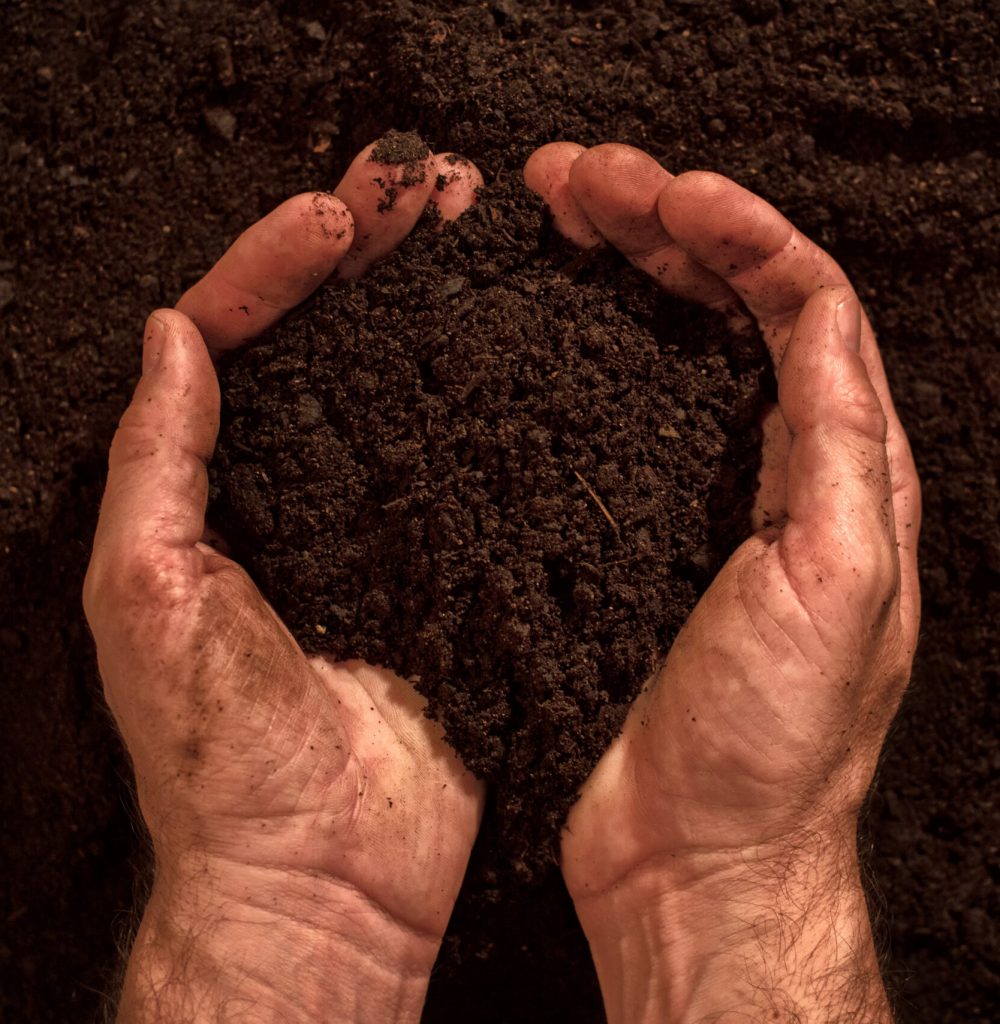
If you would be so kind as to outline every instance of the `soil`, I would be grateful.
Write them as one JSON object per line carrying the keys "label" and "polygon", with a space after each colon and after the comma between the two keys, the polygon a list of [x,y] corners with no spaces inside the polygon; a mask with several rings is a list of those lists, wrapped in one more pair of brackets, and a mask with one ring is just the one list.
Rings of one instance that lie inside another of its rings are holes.
{"label": "soil", "polygon": [[[669,301],[623,260],[583,255],[553,238],[540,203],[515,177],[482,190],[479,206],[443,232],[429,222],[362,281],[326,286],[310,306],[231,359],[222,372],[223,424],[212,475],[217,497],[209,516],[305,649],[364,659],[412,679],[468,768],[495,787],[493,806],[500,841],[488,870],[502,887],[510,871],[526,883],[558,861],[558,832],[571,800],[621,726],[625,713],[718,568],[747,533],[760,451],[761,380],[773,377],[761,338],[732,342],[723,315]],[[377,149],[379,162],[423,158],[427,149],[411,134]]]}
{"label": "soil", "polygon": [[[90,1020],[112,983],[133,905],[133,867],[144,851],[133,827],[127,765],[104,709],[78,597],[101,490],[107,445],[137,376],[142,317],[196,280],[243,227],[295,191],[333,185],[356,151],[392,126],[416,131],[433,149],[461,151],[484,170],[492,209],[512,201],[511,182],[533,146],[556,138],[641,144],[673,170],[707,167],[729,174],[774,202],[837,257],[855,280],[879,331],[890,380],[923,477],[927,522],[922,545],[925,625],[912,687],[886,749],[866,828],[871,888],[901,1021],[990,1022],[1000,987],[997,704],[1000,559],[998,238],[996,20],[975,0],[726,0],[565,4],[377,2],[210,4],[171,0],[40,6],[5,6],[0,84],[0,183],[5,212],[0,257],[0,643],[4,667],[0,787],[9,838],[1,855],[0,1016],[9,1021]],[[431,987],[427,1021],[601,1019],[587,953],[556,872],[527,864],[535,880],[487,879],[496,848],[509,848],[499,788]],[[618,462],[620,480],[602,481],[584,436],[556,471],[537,449],[562,513],[607,558],[620,540],[576,471],[615,519],[625,544],[639,543],[626,462]],[[455,251],[456,267],[419,263],[435,247],[459,246],[468,228],[412,247],[379,273],[386,289],[413,259],[436,322],[453,322],[465,290],[523,300],[527,271],[479,281],[470,252]],[[613,273],[627,300],[608,314],[589,306],[600,327],[650,324],[649,297],[617,267],[589,266],[565,284],[543,229],[533,276],[553,319]],[[725,540],[707,518],[685,528],[708,549],[707,565],[671,574],[664,606],[692,598]],[[665,387],[675,356],[694,364],[698,323],[646,337]],[[411,393],[451,403],[469,381],[411,379]],[[577,387],[611,371],[614,353],[581,350]],[[539,418],[528,392],[508,410],[483,407],[485,416]],[[301,318],[303,325],[348,293],[327,292]],[[556,335],[532,352],[539,368],[560,351]],[[740,372],[728,345],[716,352],[737,387]],[[467,283],[445,300],[433,288],[461,276]],[[669,626],[642,641],[650,653],[669,639]],[[405,377],[417,357],[408,350],[392,368]],[[441,441],[439,468],[461,451]],[[567,593],[539,576],[536,594]],[[465,398],[473,406],[492,400],[482,387]],[[690,486],[712,489],[713,465]],[[464,528],[453,515],[441,543]],[[316,619],[336,636],[342,619]],[[676,547],[672,565],[699,549]],[[428,488],[445,486],[427,465]]]}

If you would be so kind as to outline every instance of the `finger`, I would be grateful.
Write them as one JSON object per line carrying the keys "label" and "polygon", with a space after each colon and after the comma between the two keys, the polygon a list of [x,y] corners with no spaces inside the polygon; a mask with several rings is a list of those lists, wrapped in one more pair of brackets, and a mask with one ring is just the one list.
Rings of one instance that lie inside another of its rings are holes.
{"label": "finger", "polygon": [[244,232],[206,275],[182,296],[175,307],[188,316],[201,332],[206,344],[213,353],[234,348],[265,330],[311,294],[331,273],[350,248],[354,233],[354,223],[344,203],[329,193],[315,192],[302,194],[289,199]]}
{"label": "finger", "polygon": [[618,249],[637,267],[654,277],[662,287],[683,298],[715,308],[730,308],[738,304],[732,290],[713,273],[691,257],[665,230],[658,213],[658,198],[672,176],[652,157],[640,150],[622,144],[605,144],[587,150],[572,163],[569,174],[569,188],[589,219],[604,238]]}
{"label": "finger", "polygon": [[752,529],[756,531],[783,525],[787,517],[786,499],[788,455],[791,443],[791,437],[779,406],[775,405],[768,408],[761,420],[762,436],[761,466],[758,476],[758,487],[751,515]]}
{"label": "finger", "polygon": [[556,230],[574,244],[583,249],[589,249],[604,244],[604,239],[573,194],[569,184],[570,168],[577,158],[586,151],[584,146],[569,142],[557,142],[545,145],[534,151],[528,159],[523,170],[523,179],[526,187],[540,196],[549,208]]}
{"label": "finger", "polygon": [[428,201],[436,206],[443,223],[453,221],[478,201],[478,190],[483,187],[484,181],[480,171],[472,162],[457,154],[451,153],[433,155],[435,184]]}
{"label": "finger", "polygon": [[847,277],[831,257],[800,233],[781,214],[762,199],[723,176],[707,172],[688,172],[671,180],[658,198],[659,217],[666,230],[689,255],[729,284],[756,317],[778,367],[791,330],[808,298],[822,285],[848,285]]}
{"label": "finger", "polygon": [[822,288],[807,300],[793,331],[779,375],[779,405],[793,440],[789,449],[786,494],[788,521],[780,540],[784,566],[797,594],[811,612],[836,615],[844,603],[864,613],[866,622],[896,594],[899,574],[892,503],[893,499],[886,445],[886,419],[860,353],[860,304],[848,287]]}
{"label": "finger", "polygon": [[390,132],[380,140],[366,147],[354,160],[333,193],[347,205],[353,217],[355,228],[353,245],[337,268],[338,275],[348,279],[357,278],[373,263],[394,249],[410,232],[422,213],[436,184],[437,176],[434,158],[427,146],[413,133]]}
{"label": "finger", "polygon": [[[755,317],[778,368],[791,331],[807,301],[820,285],[848,285],[844,272],[828,254],[795,229],[793,225],[768,203],[725,177],[708,172],[688,172],[669,181],[658,201],[660,218],[669,234],[695,259],[728,283]],[[887,446],[893,490],[893,504],[903,567],[903,601],[914,635],[919,617],[919,594],[916,563],[921,514],[919,483],[909,444],[895,409],[875,336],[867,317],[862,312],[860,353],[887,420]]]}
{"label": "finger", "polygon": [[86,591],[93,606],[103,593],[119,594],[146,583],[164,599],[175,599],[186,581],[193,577],[203,558],[195,546],[203,535],[208,488],[207,467],[217,437],[220,399],[216,375],[203,340],[191,320],[175,310],[157,310],[147,321],[144,345],[143,372],[132,401],[123,416],[111,447],[107,484],[99,518]]}

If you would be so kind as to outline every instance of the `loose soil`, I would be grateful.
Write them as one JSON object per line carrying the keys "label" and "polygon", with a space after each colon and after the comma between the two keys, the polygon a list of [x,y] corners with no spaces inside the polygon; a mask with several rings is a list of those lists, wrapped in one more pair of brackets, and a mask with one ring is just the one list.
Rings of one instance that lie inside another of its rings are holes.
{"label": "loose soil", "polygon": [[[201,4],[193,0],[78,1],[48,5],[8,4],[0,17],[0,197],[0,644],[6,676],[0,692],[0,791],[9,839],[0,855],[0,1017],[28,1021],[91,1020],[112,983],[133,906],[133,866],[143,853],[132,824],[127,765],[104,710],[78,596],[102,485],[107,445],[137,376],[142,318],[152,306],[173,303],[245,226],[297,190],[332,187],[356,151],[392,127],[416,131],[433,149],[463,152],[483,169],[489,192],[479,210],[524,208],[509,190],[530,150],[551,139],[621,140],[645,147],[671,169],[716,168],[766,196],[839,259],[857,284],[879,332],[891,383],[922,474],[927,521],[922,548],[925,625],[912,688],[884,755],[865,834],[872,893],[901,1022],[992,1022],[1000,983],[997,705],[1000,560],[998,266],[996,19],[976,0],[761,0],[424,3],[396,0]],[[523,880],[489,871],[512,842],[497,782],[492,810],[431,985],[427,1021],[600,1020],[592,968],[556,871],[540,867],[548,822],[535,820]],[[573,296],[607,295],[583,310],[606,332],[629,321],[667,397],[671,368],[718,356],[735,389],[744,378],[730,346],[700,352],[704,323],[679,320],[622,268],[593,264],[566,273],[544,228],[512,231],[521,270],[489,279],[460,240],[484,224],[474,220],[454,234],[416,242],[368,283],[322,295],[297,323],[320,322],[351,294],[364,303],[410,276],[435,324],[455,324],[463,295],[501,290],[551,323],[581,315]],[[674,543],[638,518],[630,460],[596,457],[589,434],[570,433],[566,451],[530,447],[526,429],[496,447],[502,459],[538,457],[538,473],[557,506],[528,523],[537,539],[535,589],[555,620],[581,615],[557,554],[548,573],[540,524],[553,517],[609,563],[621,542],[635,555],[643,526],[654,546]],[[458,402],[474,371],[443,363],[444,377],[403,340],[388,305],[378,319],[380,356],[428,409],[479,409],[487,427],[544,419],[529,387],[504,411],[488,406],[513,377],[497,372]],[[710,516],[685,523],[685,546],[658,549],[672,567],[661,598],[667,613],[627,657],[634,669],[669,640],[673,609],[692,599],[728,540]],[[614,368],[613,352],[535,337],[532,372],[558,357],[589,395]],[[406,491],[408,520],[437,531],[442,548],[469,529],[443,498],[447,477],[416,465],[436,499],[426,507]],[[377,607],[357,624],[329,612],[348,599],[321,608],[329,638],[379,640]],[[462,461],[432,420],[408,425],[435,446],[438,469]],[[699,390],[683,408],[710,410],[722,437],[731,398]],[[709,495],[722,467],[742,457],[720,453],[685,485]],[[314,397],[338,431],[350,414],[329,382]],[[657,415],[646,465],[668,473],[667,444]],[[639,412],[644,392],[631,388],[618,404]],[[348,444],[339,465],[369,467]],[[486,331],[490,308],[481,300],[471,313]],[[428,256],[452,245],[455,267]],[[289,418],[317,411],[296,397]],[[406,445],[396,466],[416,477]],[[601,463],[615,464],[620,479],[602,480]],[[473,448],[475,473],[492,457]],[[488,260],[502,267],[494,231]],[[507,725],[524,725],[514,702]]]}
{"label": "loose soil", "polygon": [[[566,811],[707,583],[748,530],[759,459],[762,381],[774,382],[760,337],[733,339],[722,316],[669,300],[621,258],[579,253],[553,237],[538,200],[513,176],[482,191],[479,205],[446,230],[430,221],[361,282],[331,284],[305,310],[235,356],[222,371],[223,423],[213,475],[216,497],[211,518],[305,649],[387,665],[414,682],[468,768],[493,785],[499,842],[487,867],[491,889],[517,878],[529,883],[558,860],[558,834]],[[412,133],[379,146],[377,160],[419,161],[428,151]]]}

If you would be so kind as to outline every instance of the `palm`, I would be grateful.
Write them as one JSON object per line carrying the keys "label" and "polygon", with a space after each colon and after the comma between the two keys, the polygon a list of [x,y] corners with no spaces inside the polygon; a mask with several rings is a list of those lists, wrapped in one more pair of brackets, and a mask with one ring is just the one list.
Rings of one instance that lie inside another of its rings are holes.
{"label": "palm", "polygon": [[[410,686],[389,672],[358,663],[335,665],[321,658],[307,659],[237,565],[203,548],[196,555],[180,611],[152,614],[145,631],[158,628],[171,637],[168,657],[159,660],[157,669],[175,682],[169,689],[152,687],[160,705],[141,709],[164,724],[146,740],[150,749],[135,751],[137,763],[164,768],[140,776],[140,797],[145,817],[161,843],[217,858],[304,871],[345,881],[379,907],[415,929],[440,934],[446,922],[477,827],[482,791],[422,711],[422,703]],[[133,709],[118,710],[127,732]],[[241,609],[234,626],[225,619],[232,608]],[[177,773],[175,751],[180,749],[184,767]],[[105,665],[106,674],[121,667]]]}
{"label": "palm", "polygon": [[[676,641],[662,671],[634,708],[623,732],[593,774],[572,814],[561,850],[570,891],[601,891],[657,858],[692,856],[710,850],[750,850],[802,829],[811,813],[818,829],[825,815],[857,808],[870,781],[869,777],[842,778],[852,771],[851,746],[879,742],[893,707],[866,707],[863,674],[871,670],[872,649],[857,656],[860,638],[848,621],[851,609],[830,607],[827,627],[807,610],[826,597],[819,581],[790,580],[783,565],[782,540],[758,534],[738,550],[702,599]],[[887,659],[899,637],[870,634],[872,646],[882,640]],[[828,791],[845,804],[832,808],[824,799]],[[846,723],[831,736],[830,722]]]}

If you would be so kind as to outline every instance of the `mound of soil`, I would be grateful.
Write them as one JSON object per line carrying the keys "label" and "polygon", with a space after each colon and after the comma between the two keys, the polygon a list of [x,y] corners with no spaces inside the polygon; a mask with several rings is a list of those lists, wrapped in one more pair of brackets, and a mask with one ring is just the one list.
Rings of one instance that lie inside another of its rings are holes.
{"label": "mound of soil", "polygon": [[526,883],[558,860],[558,830],[572,798],[620,727],[626,711],[719,566],[746,535],[759,455],[760,382],[770,366],[761,338],[730,339],[723,316],[668,300],[620,258],[575,252],[552,238],[537,198],[514,178],[483,190],[479,205],[443,232],[427,223],[361,282],[331,284],[303,311],[233,358],[222,372],[223,422],[212,478],[218,495],[211,517],[304,648],[382,664],[413,680],[468,768],[496,787],[491,807],[500,839],[490,871],[502,878],[512,870]]}
{"label": "mound of soil", "polygon": [[[979,0],[706,0],[702,2],[431,0],[265,0],[253,8],[230,0],[70,0],[3,5],[0,74],[0,562],[0,722],[0,797],[9,839],[0,849],[0,1018],[41,1022],[91,1019],[113,982],[133,908],[133,867],[143,848],[132,823],[127,766],[108,720],[78,599],[112,434],[137,377],[142,321],[151,307],[175,302],[246,225],[298,190],[332,187],[357,150],[392,127],[415,130],[436,150],[462,151],[482,168],[491,190],[515,177],[533,147],[560,137],[589,145],[614,139],[645,147],[673,171],[704,167],[724,172],[773,201],[842,263],[856,282],[878,330],[893,391],[923,476],[926,520],[923,544],[924,630],[912,688],[887,747],[869,816],[871,893],[885,935],[886,967],[902,1024],[992,1022],[1000,983],[997,712],[1000,603],[1000,311],[996,18]],[[555,873],[538,884],[484,887],[478,903],[463,892],[425,1012],[427,1021],[597,1021],[601,1015],[585,945]],[[603,548],[618,542],[571,471],[563,487],[594,520]],[[474,856],[481,866],[500,841],[493,815]],[[585,468],[578,471],[616,517],[626,512]]]}

